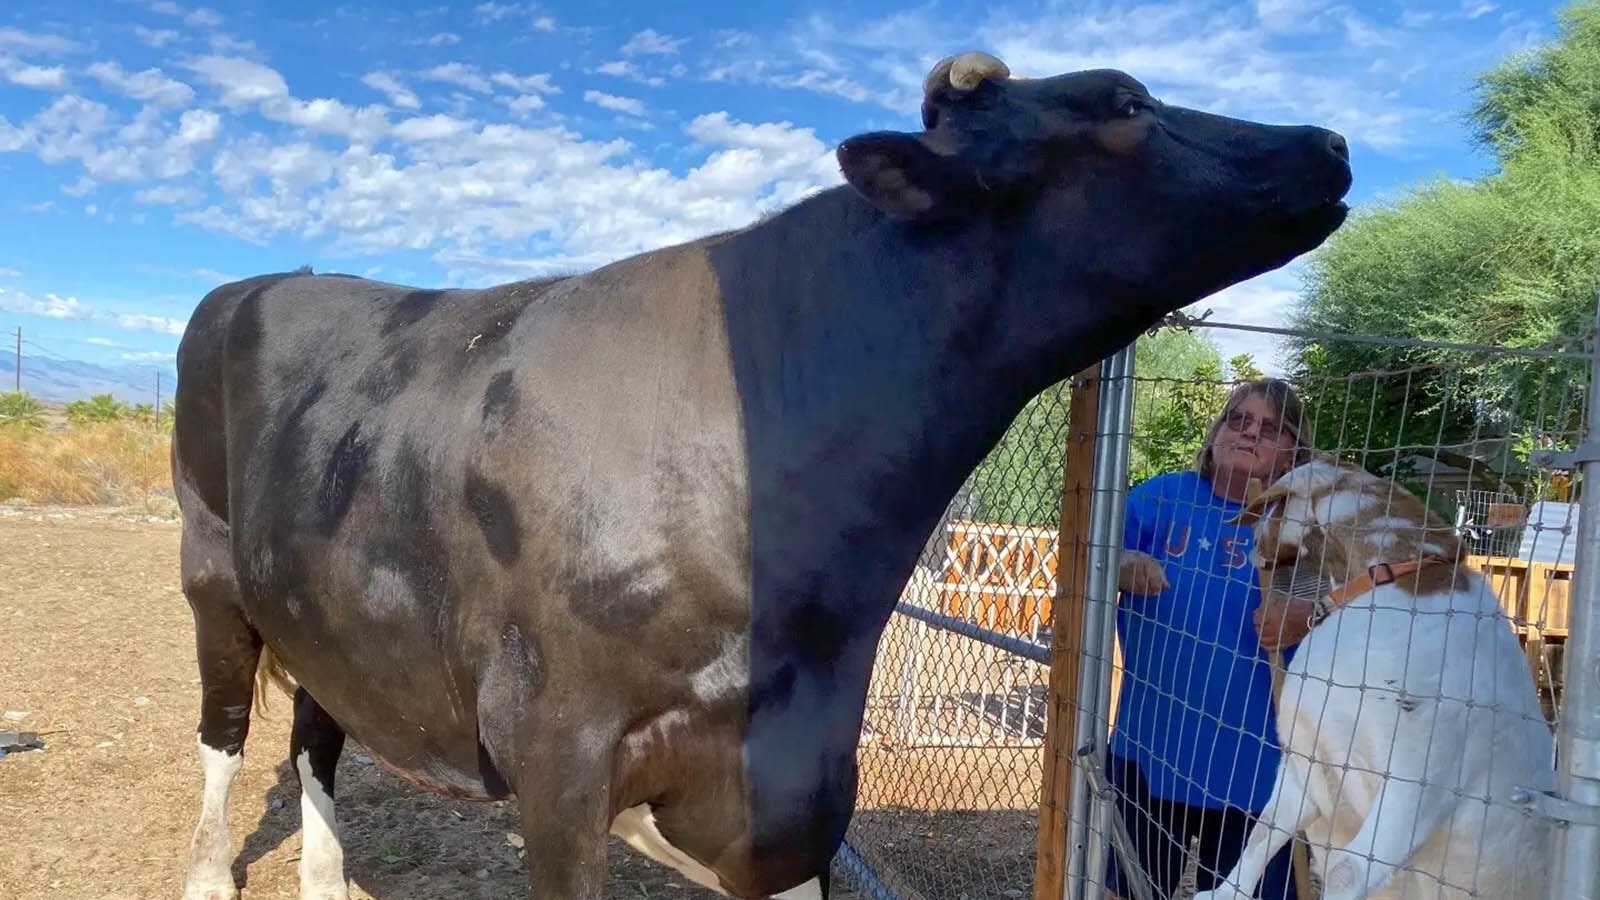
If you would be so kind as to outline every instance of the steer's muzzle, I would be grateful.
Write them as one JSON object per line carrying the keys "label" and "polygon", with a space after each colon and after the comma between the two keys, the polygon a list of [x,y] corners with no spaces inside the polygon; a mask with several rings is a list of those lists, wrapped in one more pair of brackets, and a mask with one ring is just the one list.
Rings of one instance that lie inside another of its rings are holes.
{"label": "steer's muzzle", "polygon": [[1292,154],[1285,162],[1299,170],[1287,179],[1298,188],[1293,194],[1284,196],[1286,211],[1293,218],[1336,209],[1341,217],[1347,210],[1341,201],[1352,185],[1349,144],[1344,136],[1336,132],[1313,126],[1304,126],[1299,144],[1304,149],[1301,154]]}

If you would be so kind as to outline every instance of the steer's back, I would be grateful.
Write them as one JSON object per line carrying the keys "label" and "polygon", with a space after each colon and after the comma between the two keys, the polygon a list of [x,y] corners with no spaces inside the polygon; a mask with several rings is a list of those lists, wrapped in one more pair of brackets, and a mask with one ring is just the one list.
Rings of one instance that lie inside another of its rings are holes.
{"label": "steer's back", "polygon": [[724,650],[724,634],[743,633],[749,613],[739,421],[713,278],[693,245],[569,279],[517,283],[483,291],[427,291],[338,276],[270,276],[218,287],[197,308],[180,348],[174,466],[186,517],[207,517],[225,528],[246,616],[301,683],[359,740],[427,785],[458,793],[481,793],[490,780],[480,757],[481,686],[505,677],[536,681],[548,704],[573,703],[626,724],[645,686],[668,702]]}

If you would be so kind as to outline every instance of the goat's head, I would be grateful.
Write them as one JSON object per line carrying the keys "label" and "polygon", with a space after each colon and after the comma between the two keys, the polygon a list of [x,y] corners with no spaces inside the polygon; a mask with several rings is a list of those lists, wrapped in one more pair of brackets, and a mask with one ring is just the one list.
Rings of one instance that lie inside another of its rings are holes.
{"label": "goat's head", "polygon": [[1314,580],[1341,585],[1374,564],[1435,556],[1458,560],[1464,547],[1445,522],[1399,484],[1373,475],[1362,469],[1321,458],[1297,466],[1249,501],[1234,521],[1254,526],[1252,561],[1274,584]]}

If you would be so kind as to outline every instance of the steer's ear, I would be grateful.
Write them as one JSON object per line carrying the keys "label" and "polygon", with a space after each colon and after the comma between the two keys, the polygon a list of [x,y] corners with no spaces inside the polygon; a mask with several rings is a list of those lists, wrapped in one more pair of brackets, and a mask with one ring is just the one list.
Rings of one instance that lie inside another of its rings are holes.
{"label": "steer's ear", "polygon": [[836,153],[845,179],[872,204],[889,216],[910,221],[926,221],[949,217],[964,207],[958,200],[976,184],[951,158],[933,151],[919,136],[897,132],[879,132],[852,137],[840,145]]}

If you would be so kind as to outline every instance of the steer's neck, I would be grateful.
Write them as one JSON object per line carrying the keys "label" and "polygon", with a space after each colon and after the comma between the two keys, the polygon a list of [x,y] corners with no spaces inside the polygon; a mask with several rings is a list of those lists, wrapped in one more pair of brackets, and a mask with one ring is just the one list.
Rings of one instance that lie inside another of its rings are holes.
{"label": "steer's neck", "polygon": [[952,495],[1002,434],[1029,397],[1137,333],[1136,313],[1057,294],[1032,304],[1018,285],[1060,284],[1022,266],[1061,265],[1054,253],[1020,254],[1005,236],[968,227],[959,234],[914,230],[887,221],[847,188],[820,195],[755,228],[710,243],[710,252],[722,295],[747,444],[751,567],[750,713],[744,746],[754,847],[781,846],[799,829],[814,836],[825,859],[848,819],[853,758],[877,641],[918,555]]}
{"label": "steer's neck", "polygon": [[[838,646],[840,629],[874,638],[946,503],[1033,391],[1044,385],[1005,355],[1004,315],[996,308],[997,263],[983,254],[991,239],[912,230],[888,221],[847,188],[813,198],[764,223],[713,244],[711,255],[721,289],[747,439],[754,597],[758,630],[776,608],[806,610],[804,618],[826,632],[815,640]],[[781,623],[785,641],[798,633]]]}
{"label": "steer's neck", "polygon": [[885,616],[947,502],[1032,395],[1137,334],[1138,309],[1087,301],[1060,293],[1060,249],[1032,248],[1023,256],[990,225],[941,231],[909,228],[886,219],[846,187],[822,194],[760,225],[717,242],[711,251],[723,296],[749,451],[752,535],[757,595],[808,596],[867,626]]}

